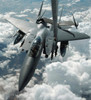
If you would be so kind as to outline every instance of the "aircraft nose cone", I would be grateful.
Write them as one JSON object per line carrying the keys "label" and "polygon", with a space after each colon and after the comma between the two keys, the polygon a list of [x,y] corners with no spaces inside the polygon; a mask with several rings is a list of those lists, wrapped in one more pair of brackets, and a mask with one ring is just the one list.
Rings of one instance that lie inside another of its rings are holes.
{"label": "aircraft nose cone", "polygon": [[37,64],[37,60],[38,59],[34,58],[27,56],[23,64],[23,66],[20,73],[19,82],[19,90],[20,92],[23,88],[24,90],[24,88],[28,83],[32,77],[36,68]]}

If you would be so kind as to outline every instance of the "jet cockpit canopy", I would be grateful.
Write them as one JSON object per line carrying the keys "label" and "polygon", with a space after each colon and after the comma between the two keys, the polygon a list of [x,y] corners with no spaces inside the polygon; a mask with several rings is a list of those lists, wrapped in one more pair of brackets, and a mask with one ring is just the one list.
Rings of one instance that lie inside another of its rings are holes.
{"label": "jet cockpit canopy", "polygon": [[33,57],[36,57],[38,55],[41,45],[42,40],[41,39],[40,37],[37,37],[33,42],[31,46],[31,49],[29,55]]}

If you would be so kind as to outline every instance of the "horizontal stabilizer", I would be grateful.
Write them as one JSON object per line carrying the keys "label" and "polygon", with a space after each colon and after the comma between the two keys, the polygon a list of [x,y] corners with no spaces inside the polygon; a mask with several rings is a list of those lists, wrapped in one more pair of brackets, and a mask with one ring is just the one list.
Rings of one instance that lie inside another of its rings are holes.
{"label": "horizontal stabilizer", "polygon": [[[58,26],[61,26],[59,27],[64,26],[70,26],[74,25],[74,22],[72,21],[61,21],[60,25],[58,22]],[[43,18],[45,22],[53,25],[53,20],[52,19],[44,18]]]}
{"label": "horizontal stabilizer", "polygon": [[75,37],[74,37],[70,34],[69,34],[65,31],[58,29],[57,40],[59,41],[57,42],[66,41],[79,40],[91,38],[86,34],[77,32],[72,32],[71,30],[71,33],[73,33]]}

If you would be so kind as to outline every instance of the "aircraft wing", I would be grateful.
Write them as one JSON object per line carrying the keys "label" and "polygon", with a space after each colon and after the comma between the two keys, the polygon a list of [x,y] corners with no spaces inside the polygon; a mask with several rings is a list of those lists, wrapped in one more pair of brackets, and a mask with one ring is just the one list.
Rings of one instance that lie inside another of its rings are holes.
{"label": "aircraft wing", "polygon": [[58,42],[64,41],[68,41],[77,40],[86,39],[91,38],[89,36],[83,33],[75,32],[71,32],[75,35],[73,37],[73,35],[68,33],[68,32],[58,29],[58,31],[57,38]]}
{"label": "aircraft wing", "polygon": [[74,25],[74,22],[72,21],[61,21],[63,22],[59,23],[59,26],[70,26]]}
{"label": "aircraft wing", "polygon": [[30,22],[18,19],[10,17],[9,17],[5,18],[5,19],[17,28],[25,33],[27,33],[30,29],[34,27],[34,23],[30,23]]}
{"label": "aircraft wing", "polygon": [[43,18],[45,22],[53,25],[53,20],[48,18]]}
{"label": "aircraft wing", "polygon": [[[59,27],[66,26],[70,26],[75,25],[73,21],[61,21],[63,22],[59,23],[58,24]],[[52,19],[44,18],[43,18],[45,22],[53,25],[53,20]]]}

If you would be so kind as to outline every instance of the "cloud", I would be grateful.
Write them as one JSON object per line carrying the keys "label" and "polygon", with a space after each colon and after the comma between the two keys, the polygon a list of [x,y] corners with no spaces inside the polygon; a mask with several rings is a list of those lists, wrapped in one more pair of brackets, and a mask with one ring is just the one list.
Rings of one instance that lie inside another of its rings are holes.
{"label": "cloud", "polygon": [[[71,92],[68,86],[58,85],[57,85],[53,87],[49,86],[51,85],[41,84],[43,85],[36,85],[32,88],[30,90],[26,88],[27,93],[26,93],[19,95],[20,100],[22,98],[24,98],[28,100],[32,99],[33,100],[69,100],[67,99],[72,100],[74,100],[72,99],[77,100],[86,100],[77,96],[73,93]],[[28,96],[29,95],[31,96]]]}
{"label": "cloud", "polygon": [[[12,75],[7,75],[2,78],[0,78],[0,82],[1,80],[0,85],[0,100],[8,100],[9,96],[11,96],[15,90],[15,84],[17,81],[17,77]],[[12,98],[12,100],[13,100],[13,99]]]}
{"label": "cloud", "polygon": [[[69,60],[65,62],[62,63],[58,62],[53,63],[46,66],[46,72],[44,74],[45,80],[49,83],[47,84],[53,85],[57,84],[61,84],[65,85],[63,84],[69,85],[72,91],[79,95],[80,94],[82,93],[80,92],[84,92],[84,93],[90,90],[91,78],[90,80],[91,76],[90,78],[91,74],[89,73],[91,73],[90,69],[91,63],[90,64],[91,60],[87,60],[87,61],[84,59],[83,59],[79,61],[74,62],[76,61]],[[86,89],[87,87],[88,89],[88,90]]]}
{"label": "cloud", "polygon": [[51,5],[49,4],[45,4],[43,7],[44,10],[51,11]]}
{"label": "cloud", "polygon": [[10,61],[11,60],[7,60],[3,62],[0,62],[0,68],[2,69],[6,66],[7,66]]}
{"label": "cloud", "polygon": [[[9,67],[7,70],[12,72],[13,71],[16,73],[6,74],[8,75],[3,75],[3,77],[0,77],[0,84],[3,94],[0,94],[0,100],[6,100],[13,96],[16,98],[20,100],[65,100],[87,100],[91,99],[91,58],[90,60],[91,54],[91,41],[88,40],[84,41],[85,40],[76,42],[70,44],[65,57],[63,58],[61,57],[59,52],[58,51],[58,56],[51,61],[49,57],[48,59],[43,58],[43,55],[41,58],[40,64],[37,66],[42,67],[43,67],[41,71],[40,69],[42,68],[36,70],[35,74],[40,75],[43,71],[45,67],[45,71],[43,74],[43,80],[39,80],[34,76],[25,89],[21,92],[19,93],[15,91],[18,90],[18,84],[19,72],[19,68],[17,69],[14,68],[13,65],[16,66],[17,61],[12,63],[12,68],[9,69]],[[13,39],[10,38],[11,34],[12,36],[15,30],[16,32],[16,28],[14,28],[11,24],[4,22],[0,22],[0,43],[7,45],[7,46],[2,48],[2,51],[0,51],[0,57],[3,56],[7,58],[7,59],[1,61],[0,69],[1,68],[4,70],[5,67],[9,66],[9,62],[11,61],[13,55],[18,55],[18,46],[20,45],[13,46]],[[90,22],[91,20],[89,16],[91,15],[91,8],[88,9],[88,10],[81,12],[75,12],[75,14],[76,20],[80,21],[79,26],[79,30],[80,32],[84,32],[90,35],[91,22],[90,24]],[[25,8],[20,13],[12,12],[6,14],[19,17],[26,17],[26,13],[28,13],[30,12],[34,14],[38,14],[39,9],[38,11],[37,6],[34,10]],[[73,0],[70,2],[70,0],[66,3],[69,4],[70,6],[72,5],[77,3],[75,2],[81,2],[78,0],[75,1]],[[45,3],[43,8],[49,11],[50,11],[50,7]],[[39,84],[35,85],[35,81],[41,81],[42,83],[39,82]],[[69,19],[66,15],[63,19]],[[18,66],[21,66],[22,61],[21,63],[21,61],[20,62]],[[0,18],[4,17],[2,16],[4,15],[0,15]],[[90,51],[90,57],[88,57],[89,53]],[[22,58],[18,58],[20,61],[21,59]],[[16,15],[20,14],[19,15],[19,16]],[[72,18],[73,17],[69,18],[72,19]],[[75,30],[75,28],[72,29]],[[16,57],[14,56],[15,58],[16,60]]]}
{"label": "cloud", "polygon": [[23,11],[21,11],[21,14],[28,12],[31,12],[31,9],[26,9]]}
{"label": "cloud", "polygon": [[9,57],[9,59],[11,55],[18,54],[18,49],[20,44],[15,45],[15,46],[11,43],[9,44],[8,44],[7,48],[4,48],[3,51],[4,51],[3,56]]}

